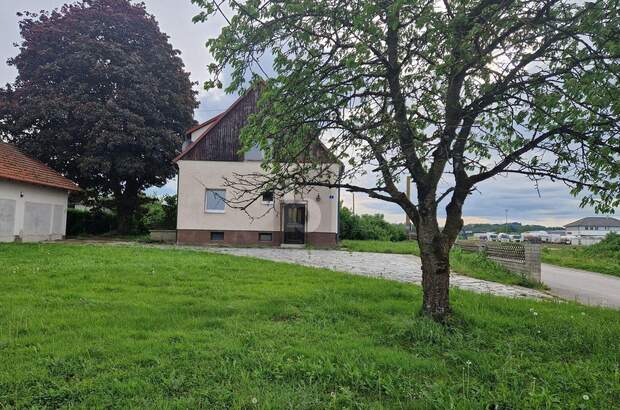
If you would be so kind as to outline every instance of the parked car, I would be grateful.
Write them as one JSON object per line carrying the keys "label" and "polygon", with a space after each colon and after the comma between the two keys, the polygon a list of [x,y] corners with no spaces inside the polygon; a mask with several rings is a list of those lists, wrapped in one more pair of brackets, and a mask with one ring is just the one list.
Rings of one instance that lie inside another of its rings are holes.
{"label": "parked car", "polygon": [[521,234],[514,234],[510,235],[510,241],[518,243],[518,242],[522,242],[522,238]]}
{"label": "parked car", "polygon": [[511,235],[510,235],[506,233],[501,233],[497,235],[497,240],[500,242],[510,242],[511,240]]}

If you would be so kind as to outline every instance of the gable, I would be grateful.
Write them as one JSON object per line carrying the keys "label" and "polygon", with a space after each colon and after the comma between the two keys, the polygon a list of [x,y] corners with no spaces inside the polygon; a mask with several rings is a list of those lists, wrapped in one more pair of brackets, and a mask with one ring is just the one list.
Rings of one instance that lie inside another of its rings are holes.
{"label": "gable", "polygon": [[[241,130],[247,125],[249,116],[258,111],[258,101],[260,97],[260,91],[258,87],[254,87],[238,99],[223,113],[187,131],[187,134],[192,136],[192,143],[174,160],[213,161],[244,161],[244,154],[240,153],[242,146],[240,139]],[[303,161],[306,155],[325,163],[334,163],[338,162],[317,137],[308,151],[302,154],[303,158],[296,158],[297,161]],[[259,160],[250,155],[250,159]],[[193,137],[202,131],[198,137]]]}
{"label": "gable", "polygon": [[243,161],[243,155],[239,153],[242,147],[239,136],[242,129],[247,123],[248,117],[257,111],[257,105],[259,94],[257,90],[253,88],[240,98],[223,113],[214,119],[205,130],[175,161],[181,160],[210,161]]}

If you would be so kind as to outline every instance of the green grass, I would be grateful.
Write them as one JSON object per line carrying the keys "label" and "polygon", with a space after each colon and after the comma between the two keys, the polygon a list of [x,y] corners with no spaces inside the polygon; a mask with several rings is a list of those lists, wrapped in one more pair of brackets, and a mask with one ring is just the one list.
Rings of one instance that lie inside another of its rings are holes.
{"label": "green grass", "polygon": [[587,247],[579,246],[573,246],[551,247],[543,247],[542,254],[542,262],[550,264],[601,273],[620,277],[620,252],[598,252]]}
{"label": "green grass", "polygon": [[477,408],[612,408],[620,402],[620,323],[617,312],[565,303],[514,300],[453,290],[450,297],[456,314],[448,327],[418,316],[422,290],[417,286],[297,266],[195,251],[102,245],[35,245],[13,244],[0,246],[0,407],[33,408],[239,408],[292,409],[357,408]]}
{"label": "green grass", "polygon": [[[480,254],[468,252],[463,252],[456,248],[451,251],[450,259],[451,267],[453,271],[464,275],[476,278],[511,285],[517,285],[530,288],[545,289],[544,285],[532,281],[521,275],[513,273],[504,267]],[[342,248],[351,251],[403,254],[411,254],[419,256],[420,252],[417,242],[413,241],[392,242],[388,241],[362,240],[342,240]]]}

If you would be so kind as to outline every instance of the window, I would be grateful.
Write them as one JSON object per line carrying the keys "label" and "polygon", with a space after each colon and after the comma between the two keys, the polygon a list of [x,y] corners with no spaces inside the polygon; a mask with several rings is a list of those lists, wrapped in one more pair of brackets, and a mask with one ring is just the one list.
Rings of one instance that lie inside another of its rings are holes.
{"label": "window", "polygon": [[264,158],[263,152],[261,150],[257,145],[254,145],[254,146],[244,153],[244,160],[249,161],[262,161]]}
{"label": "window", "polygon": [[210,232],[210,240],[213,241],[223,241],[224,239],[224,232],[221,232],[214,231]]}
{"label": "window", "polygon": [[263,232],[259,233],[259,241],[262,242],[271,242],[273,238],[272,233],[266,233]]}
{"label": "window", "polygon": [[274,199],[274,192],[272,191],[267,191],[269,192],[264,192],[262,195],[262,202],[265,203],[269,204],[273,203]]}
{"label": "window", "polygon": [[205,196],[205,212],[214,213],[225,213],[225,208],[226,190],[208,189],[207,188]]}

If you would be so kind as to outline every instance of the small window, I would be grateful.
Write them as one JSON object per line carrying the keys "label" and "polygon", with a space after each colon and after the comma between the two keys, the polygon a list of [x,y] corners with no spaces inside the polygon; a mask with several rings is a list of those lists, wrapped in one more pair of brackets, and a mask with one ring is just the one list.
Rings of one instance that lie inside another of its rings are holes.
{"label": "small window", "polygon": [[219,232],[214,231],[210,232],[210,240],[213,241],[223,241],[224,239],[224,232]]}
{"label": "small window", "polygon": [[225,207],[226,191],[224,190],[207,189],[205,196],[205,211],[211,213],[225,213]]}
{"label": "small window", "polygon": [[273,233],[259,233],[259,241],[262,242],[271,242],[273,237],[272,234]]}
{"label": "small window", "polygon": [[269,191],[262,194],[262,202],[265,203],[273,203],[274,199],[274,193],[273,191]]}
{"label": "small window", "polygon": [[264,155],[262,151],[258,145],[254,145],[254,146],[244,153],[244,160],[249,161],[261,161],[264,159]]}

